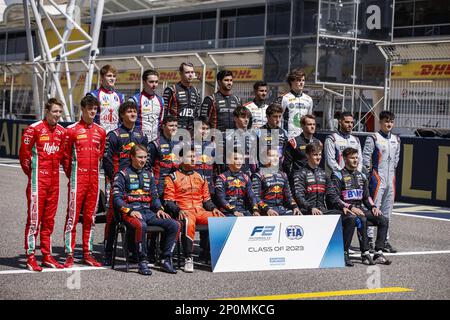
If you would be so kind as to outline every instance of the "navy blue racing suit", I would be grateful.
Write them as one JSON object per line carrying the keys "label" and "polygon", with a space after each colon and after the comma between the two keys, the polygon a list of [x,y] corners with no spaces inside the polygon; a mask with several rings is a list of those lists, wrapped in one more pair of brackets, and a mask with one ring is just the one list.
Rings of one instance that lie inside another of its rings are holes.
{"label": "navy blue racing suit", "polygon": [[[114,207],[121,215],[123,220],[128,227],[134,230],[136,247],[138,251],[139,261],[147,260],[147,226],[161,226],[165,231],[165,235],[163,238],[162,251],[161,255],[162,259],[171,257],[181,229],[180,223],[172,219],[161,219],[157,217],[155,213],[163,209],[157,193],[154,177],[150,171],[146,169],[139,170],[129,165],[129,167],[120,171],[115,177],[113,187]],[[134,211],[141,213],[142,219],[139,219],[130,215]]]}
{"label": "navy blue racing suit", "polygon": [[280,215],[288,215],[293,214],[293,209],[297,208],[297,205],[292,196],[287,176],[284,172],[276,171],[271,168],[262,168],[256,173],[252,175],[252,182],[253,192],[255,196],[260,212],[267,214],[268,210],[271,209],[275,211]]}
{"label": "navy blue racing suit", "polygon": [[217,177],[215,186],[216,194],[216,201],[219,208],[226,216],[234,216],[235,212],[239,212],[249,217],[253,212],[258,210],[255,197],[253,193],[252,186],[250,179],[246,174],[241,171],[237,172],[233,172],[228,170]]}

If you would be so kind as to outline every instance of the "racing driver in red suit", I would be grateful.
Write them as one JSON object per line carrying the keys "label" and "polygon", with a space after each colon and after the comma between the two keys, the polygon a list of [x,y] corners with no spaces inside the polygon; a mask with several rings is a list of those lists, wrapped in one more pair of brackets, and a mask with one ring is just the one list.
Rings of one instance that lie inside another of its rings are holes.
{"label": "racing driver in red suit", "polygon": [[62,156],[62,145],[66,129],[57,124],[63,112],[63,103],[52,97],[45,105],[45,118],[28,126],[23,135],[19,153],[20,163],[24,173],[28,176],[28,183],[26,191],[28,211],[25,232],[25,247],[27,259],[27,268],[32,271],[42,271],[42,267],[38,265],[35,255],[36,239],[40,229],[40,248],[43,255],[42,266],[54,268],[64,268],[51,255],[51,236],[54,226],[54,220],[57,209],[59,194],[59,169]]}
{"label": "racing driver in red suit", "polygon": [[105,147],[106,132],[102,127],[94,122],[94,118],[100,105],[99,101],[93,96],[87,95],[81,101],[81,120],[67,127],[64,147],[63,168],[69,180],[68,187],[68,206],[64,234],[65,251],[67,255],[64,267],[69,268],[73,266],[74,262],[73,254],[75,245],[76,235],[76,226],[78,222],[81,210],[83,210],[83,233],[82,237],[83,247],[83,259],[85,264],[96,267],[102,266],[92,255],[93,245],[93,236],[95,224],[95,216],[97,212],[97,200],[99,196],[99,178],[100,160],[102,159]]}

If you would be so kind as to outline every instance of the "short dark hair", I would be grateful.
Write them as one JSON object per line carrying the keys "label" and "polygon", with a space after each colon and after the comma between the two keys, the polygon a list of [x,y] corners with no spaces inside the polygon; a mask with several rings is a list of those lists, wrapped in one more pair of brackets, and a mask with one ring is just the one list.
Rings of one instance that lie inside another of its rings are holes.
{"label": "short dark hair", "polygon": [[217,81],[222,81],[225,77],[229,76],[233,76],[232,72],[229,70],[222,70],[218,72],[216,77]]}
{"label": "short dark hair", "polygon": [[266,116],[268,117],[275,113],[283,113],[283,109],[281,105],[282,104],[276,103],[278,102],[274,102],[270,104],[266,110]]}
{"label": "short dark hair", "polygon": [[178,122],[177,118],[175,116],[171,115],[168,115],[163,118],[162,123],[164,125],[168,123],[169,122]]}
{"label": "short dark hair", "polygon": [[249,109],[246,107],[242,106],[237,106],[233,112],[233,116],[236,117],[238,117],[245,116],[249,118],[251,117],[251,113]]}
{"label": "short dark hair", "polygon": [[389,120],[394,120],[395,118],[395,114],[392,112],[385,110],[383,111],[381,111],[379,115],[379,119],[380,121],[384,119]]}
{"label": "short dark hair", "polygon": [[306,77],[306,75],[303,69],[299,68],[294,68],[296,69],[291,70],[287,76],[286,82],[287,81],[290,86],[292,82],[297,80],[301,80],[304,77]]}
{"label": "short dark hair", "polygon": [[153,75],[157,76],[159,79],[159,74],[156,70],[150,69],[148,69],[144,71],[142,75],[142,81],[146,81],[148,77],[148,76]]}
{"label": "short dark hair", "polygon": [[185,65],[186,66],[194,68],[194,67],[193,63],[189,62],[182,62],[179,67],[179,71],[181,74],[184,70]]}
{"label": "short dark hair", "polygon": [[140,144],[137,144],[132,147],[130,152],[130,156],[135,156],[137,152],[137,150],[141,150],[146,152],[147,154],[148,152],[148,151],[146,147]]}
{"label": "short dark hair", "polygon": [[119,108],[119,116],[123,115],[128,109],[133,109],[137,111],[137,107],[135,103],[132,101],[126,101],[122,103]]}
{"label": "short dark hair", "polygon": [[254,83],[253,87],[254,91],[257,91],[259,87],[261,87],[266,86],[267,88],[267,83],[264,81],[258,81]]}
{"label": "short dark hair", "polygon": [[63,103],[58,99],[53,97],[48,100],[45,105],[45,110],[50,111],[52,109],[52,105],[56,104],[62,108],[63,108]]}
{"label": "short dark hair", "polygon": [[96,97],[90,94],[89,94],[82,98],[82,99],[80,103],[82,108],[84,108],[88,106],[94,106],[94,105],[98,107],[100,106],[100,103]]}
{"label": "short dark hair", "polygon": [[356,154],[358,154],[358,150],[354,148],[350,147],[346,148],[345,148],[342,153],[343,157],[346,158],[351,155]]}
{"label": "short dark hair", "polygon": [[107,64],[108,65],[104,65],[100,70],[100,74],[102,77],[106,75],[109,72],[113,72],[111,73],[117,74],[117,70],[114,66]]}
{"label": "short dark hair", "polygon": [[208,117],[203,115],[199,116],[196,120],[197,121],[201,121],[203,125],[204,124],[209,126],[207,127],[210,127],[210,121]]}
{"label": "short dark hair", "polygon": [[318,152],[322,152],[323,148],[323,146],[321,142],[315,142],[315,141],[306,145],[305,153],[308,154],[316,153]]}
{"label": "short dark hair", "polygon": [[344,120],[345,117],[352,117],[353,119],[353,115],[352,113],[348,111],[343,111],[345,112],[341,112],[339,115],[339,121]]}
{"label": "short dark hair", "polygon": [[307,115],[302,116],[300,122],[303,127],[306,123],[306,119],[311,119],[315,121],[316,121],[316,117],[314,115],[310,114],[305,114]]}

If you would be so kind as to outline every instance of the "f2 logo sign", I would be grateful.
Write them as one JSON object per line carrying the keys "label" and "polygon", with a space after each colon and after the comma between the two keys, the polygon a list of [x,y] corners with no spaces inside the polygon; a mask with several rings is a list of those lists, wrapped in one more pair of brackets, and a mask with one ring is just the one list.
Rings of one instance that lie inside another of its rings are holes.
{"label": "f2 logo sign", "polygon": [[379,6],[375,5],[369,5],[371,6],[367,7],[366,13],[371,16],[368,16],[366,26],[367,24],[367,29],[372,30],[376,29],[380,30],[381,28],[381,10]]}
{"label": "f2 logo sign", "polygon": [[253,230],[251,234],[251,238],[252,237],[256,235],[254,234],[261,233],[261,236],[272,236],[273,232],[274,232],[275,226],[256,226]]}

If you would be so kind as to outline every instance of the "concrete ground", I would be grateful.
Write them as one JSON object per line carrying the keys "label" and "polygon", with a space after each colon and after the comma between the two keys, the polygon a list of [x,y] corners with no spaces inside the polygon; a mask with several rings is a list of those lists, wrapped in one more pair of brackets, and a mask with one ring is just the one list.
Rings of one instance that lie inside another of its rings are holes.
{"label": "concrete ground", "polygon": [[[391,242],[399,249],[399,253],[391,255],[392,265],[368,267],[358,263],[352,268],[321,269],[230,273],[212,273],[208,266],[197,265],[194,274],[187,274],[180,270],[177,275],[169,275],[154,268],[153,276],[145,278],[133,269],[128,273],[107,268],[92,268],[80,265],[70,271],[47,269],[41,273],[25,271],[25,259],[23,247],[23,237],[26,218],[25,188],[27,181],[16,160],[2,159],[0,163],[0,175],[2,179],[0,190],[2,197],[0,204],[1,223],[0,228],[0,299],[15,300],[42,299],[72,299],[80,300],[103,299],[160,299],[164,300],[215,299],[250,297],[256,299],[268,296],[272,299],[380,299],[450,299],[450,209],[397,203],[391,220]],[[63,243],[63,231],[67,201],[65,175],[61,174],[60,200],[53,237],[53,247],[55,256],[64,262]],[[104,224],[98,224],[95,233],[95,254],[101,259]],[[378,282],[380,289],[368,290]],[[78,232],[77,243],[82,242]]]}

